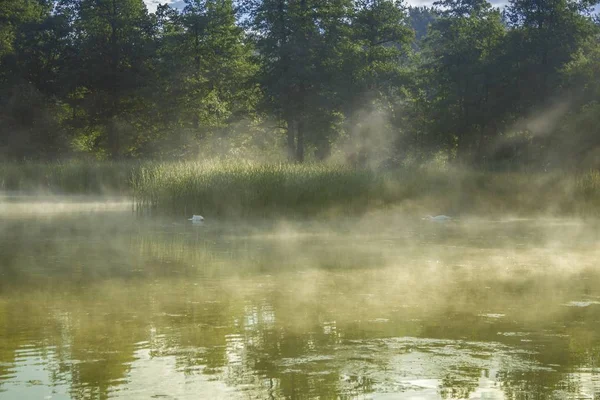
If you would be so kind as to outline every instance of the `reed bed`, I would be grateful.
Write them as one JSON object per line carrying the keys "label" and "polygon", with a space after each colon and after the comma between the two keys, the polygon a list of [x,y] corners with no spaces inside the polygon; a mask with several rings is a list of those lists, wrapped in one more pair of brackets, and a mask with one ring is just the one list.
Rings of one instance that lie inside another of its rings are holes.
{"label": "reed bed", "polygon": [[138,209],[149,209],[177,215],[200,214],[235,217],[297,214],[301,215],[314,214],[325,211],[331,212],[358,213],[382,203],[384,181],[383,177],[370,170],[356,170],[342,166],[309,165],[230,163],[209,164],[208,163],[159,164],[142,168],[133,183],[135,198]]}
{"label": "reed bed", "polygon": [[560,215],[600,215],[600,173],[596,171],[573,173],[560,172],[544,173],[514,173],[448,169],[426,169],[422,168],[387,170],[357,169],[342,165],[318,164],[261,164],[245,162],[71,162],[0,164],[0,190],[7,192],[73,195],[77,194],[130,196],[134,202],[138,211],[145,213],[186,216],[194,214],[224,217],[242,217],[338,215],[361,215],[371,210],[394,208],[417,214],[428,213],[500,215],[504,214],[525,215],[535,214]]}

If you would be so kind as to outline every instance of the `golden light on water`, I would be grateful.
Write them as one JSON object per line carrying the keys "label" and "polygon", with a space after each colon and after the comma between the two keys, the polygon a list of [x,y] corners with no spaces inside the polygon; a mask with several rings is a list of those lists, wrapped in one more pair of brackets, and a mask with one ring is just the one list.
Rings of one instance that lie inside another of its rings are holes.
{"label": "golden light on water", "polygon": [[209,218],[204,226],[195,226],[182,219],[139,217],[126,210],[92,208],[83,213],[59,212],[38,219],[37,212],[7,217],[0,233],[0,396],[75,398],[145,398],[153,396],[228,398],[354,397],[361,398],[509,398],[519,396],[580,398],[598,393],[600,386],[595,370],[599,346],[600,288],[598,225],[588,220],[465,220],[449,225],[432,224],[410,215],[393,214],[326,221],[221,221]]}

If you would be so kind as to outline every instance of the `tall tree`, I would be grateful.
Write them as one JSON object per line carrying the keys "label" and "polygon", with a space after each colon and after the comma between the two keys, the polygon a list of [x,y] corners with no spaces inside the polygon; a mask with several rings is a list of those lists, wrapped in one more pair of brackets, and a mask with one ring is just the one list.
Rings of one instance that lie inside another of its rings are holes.
{"label": "tall tree", "polygon": [[286,131],[289,158],[300,162],[304,161],[306,141],[317,148],[317,158],[324,158],[329,154],[330,135],[334,129],[337,107],[340,103],[336,99],[335,87],[339,77],[334,70],[342,65],[340,57],[344,56],[350,38],[348,20],[352,12],[352,3],[347,0],[316,1],[312,0],[265,0],[254,2],[251,9],[252,25],[262,66],[260,81],[266,96],[266,105],[274,111],[275,115],[283,121]]}
{"label": "tall tree", "polygon": [[[350,64],[348,80],[343,87],[344,113],[347,117],[347,129],[350,133],[350,152],[355,152],[359,160],[365,161],[369,153],[374,154],[390,149],[397,139],[403,113],[402,109],[406,98],[405,87],[409,84],[408,67],[412,51],[410,45],[414,39],[414,32],[410,26],[407,10],[401,1],[391,0],[360,0],[355,2],[351,23],[352,31],[352,51],[343,56]],[[390,124],[396,122],[395,127]]]}
{"label": "tall tree", "polygon": [[588,39],[584,45],[573,55],[572,59],[561,71],[563,79],[562,84],[562,89],[566,96],[572,102],[569,113],[559,120],[558,128],[553,136],[553,145],[547,161],[555,165],[565,165],[581,168],[600,168],[600,32]]}
{"label": "tall tree", "polygon": [[433,24],[431,33],[427,40],[427,91],[432,114],[431,119],[436,141],[455,151],[460,160],[466,161],[478,155],[490,138],[498,132],[498,125],[503,113],[503,103],[502,71],[498,68],[505,31],[499,10],[494,8],[486,0],[445,0],[435,3],[440,9],[441,18]]}
{"label": "tall tree", "polygon": [[398,67],[402,57],[406,55],[406,46],[412,35],[406,23],[406,15],[400,3],[392,0],[354,2],[342,0],[319,1],[301,0],[264,0],[255,2],[251,15],[259,52],[262,60],[262,82],[267,98],[286,128],[289,158],[301,162],[304,158],[304,148],[307,144],[316,147],[317,158],[325,158],[329,153],[333,136],[340,128],[340,122],[363,107],[368,97],[376,97],[375,92],[391,90],[397,87]]}
{"label": "tall tree", "polygon": [[359,79],[359,95],[364,98],[367,92],[384,92],[397,88],[402,81],[402,64],[406,64],[410,50],[409,45],[414,37],[414,33],[410,27],[407,12],[401,1],[391,0],[358,0],[356,4],[352,24],[353,34],[352,39],[357,45],[359,65],[356,66]]}
{"label": "tall tree", "polygon": [[539,104],[539,98],[546,99],[557,89],[560,83],[560,69],[569,62],[572,56],[580,47],[594,32],[595,28],[589,14],[593,5],[600,3],[598,0],[510,0],[505,12],[506,19],[512,29],[510,33],[512,41],[509,48],[513,60],[520,60],[515,65],[514,73],[518,80],[515,85],[520,89],[518,95],[521,107],[520,112],[525,113],[532,107]]}
{"label": "tall tree", "polygon": [[57,156],[64,145],[59,120],[61,112],[58,96],[60,92],[60,73],[63,62],[65,39],[68,34],[68,27],[63,20],[52,14],[52,1],[16,1],[0,3],[0,154],[8,158],[19,159]]}
{"label": "tall tree", "polygon": [[416,41],[420,41],[426,36],[429,29],[430,24],[434,22],[437,18],[437,12],[431,7],[422,6],[420,7],[408,7],[409,16],[410,24],[412,28],[415,32],[415,37]]}
{"label": "tall tree", "polygon": [[295,75],[294,63],[297,59],[294,44],[295,20],[296,16],[292,14],[293,6],[292,1],[284,0],[254,0],[247,2],[245,10],[250,17],[247,23],[249,31],[253,33],[253,38],[256,43],[261,68],[258,80],[263,89],[264,97],[263,108],[272,112],[273,117],[282,121],[286,132],[287,151],[289,160],[296,160],[296,136],[295,132],[297,116],[299,109],[297,98],[295,94],[298,79]]}
{"label": "tall tree", "polygon": [[157,11],[159,34],[159,53],[157,67],[160,72],[161,89],[159,103],[164,110],[168,110],[173,127],[179,137],[176,141],[186,148],[188,153],[197,151],[198,147],[208,144],[203,139],[213,135],[225,136],[235,122],[247,118],[252,119],[256,100],[258,96],[256,87],[251,82],[256,70],[252,54],[253,49],[241,27],[236,22],[236,10],[231,0],[186,0],[184,9],[180,12],[167,6],[160,7]]}
{"label": "tall tree", "polygon": [[56,11],[72,21],[73,31],[73,45],[78,51],[71,56],[70,65],[72,77],[68,101],[73,110],[71,122],[92,143],[92,147],[105,153],[107,157],[115,159],[130,155],[135,152],[137,137],[136,133],[143,132],[145,123],[145,99],[141,91],[145,86],[150,76],[153,53],[153,25],[142,0],[60,0]]}
{"label": "tall tree", "polygon": [[50,9],[49,5],[43,0],[38,1],[20,0],[13,0],[11,1],[4,1],[0,3],[0,58],[6,56],[14,51],[14,42],[17,36],[19,30],[23,24],[40,21],[49,13]]}
{"label": "tall tree", "polygon": [[[599,2],[596,0],[511,0],[506,8],[505,17],[510,28],[506,50],[508,57],[512,62],[509,68],[513,80],[509,84],[515,118],[527,121],[533,117],[547,113],[554,109],[557,98],[563,103],[560,108],[562,114],[575,104],[568,104],[569,89],[562,86],[561,72],[565,66],[594,33],[596,29],[590,16],[591,7]],[[524,133],[531,136],[529,153],[539,153],[538,159],[543,160],[543,154],[558,146],[558,123],[535,125],[535,130],[525,124]],[[552,111],[552,117],[555,121],[559,116]]]}

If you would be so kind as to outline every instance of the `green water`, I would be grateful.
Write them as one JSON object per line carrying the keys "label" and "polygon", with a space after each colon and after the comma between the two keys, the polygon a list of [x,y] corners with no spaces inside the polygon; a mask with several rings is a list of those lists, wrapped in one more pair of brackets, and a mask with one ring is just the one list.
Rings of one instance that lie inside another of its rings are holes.
{"label": "green water", "polygon": [[123,204],[11,204],[0,205],[0,399],[143,399],[154,398],[181,399],[304,399],[433,399],[444,398],[511,399],[591,399],[600,397],[600,245],[600,223],[566,220],[465,220],[451,224],[437,224],[393,213],[324,223],[267,221],[226,222],[208,219],[204,226],[194,226],[184,219],[162,219],[136,216]]}

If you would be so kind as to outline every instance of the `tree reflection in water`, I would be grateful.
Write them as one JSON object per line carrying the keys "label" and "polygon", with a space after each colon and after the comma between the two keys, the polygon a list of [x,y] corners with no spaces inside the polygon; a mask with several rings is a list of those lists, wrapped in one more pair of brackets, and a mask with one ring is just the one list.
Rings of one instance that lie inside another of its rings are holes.
{"label": "tree reflection in water", "polygon": [[593,227],[505,224],[492,230],[466,224],[441,229],[419,225],[393,230],[386,227],[357,235],[345,225],[327,230],[300,223],[284,235],[274,226],[249,228],[243,235],[225,226],[203,228],[122,218],[119,225],[100,215],[93,225],[80,218],[57,217],[40,221],[32,228],[27,220],[14,219],[0,233],[0,392],[14,397],[53,393],[78,398],[123,398],[167,395],[176,397],[349,398],[370,394],[418,395],[425,398],[534,398],[598,396],[600,387],[596,369],[600,347],[600,272],[594,268],[598,258]]}

